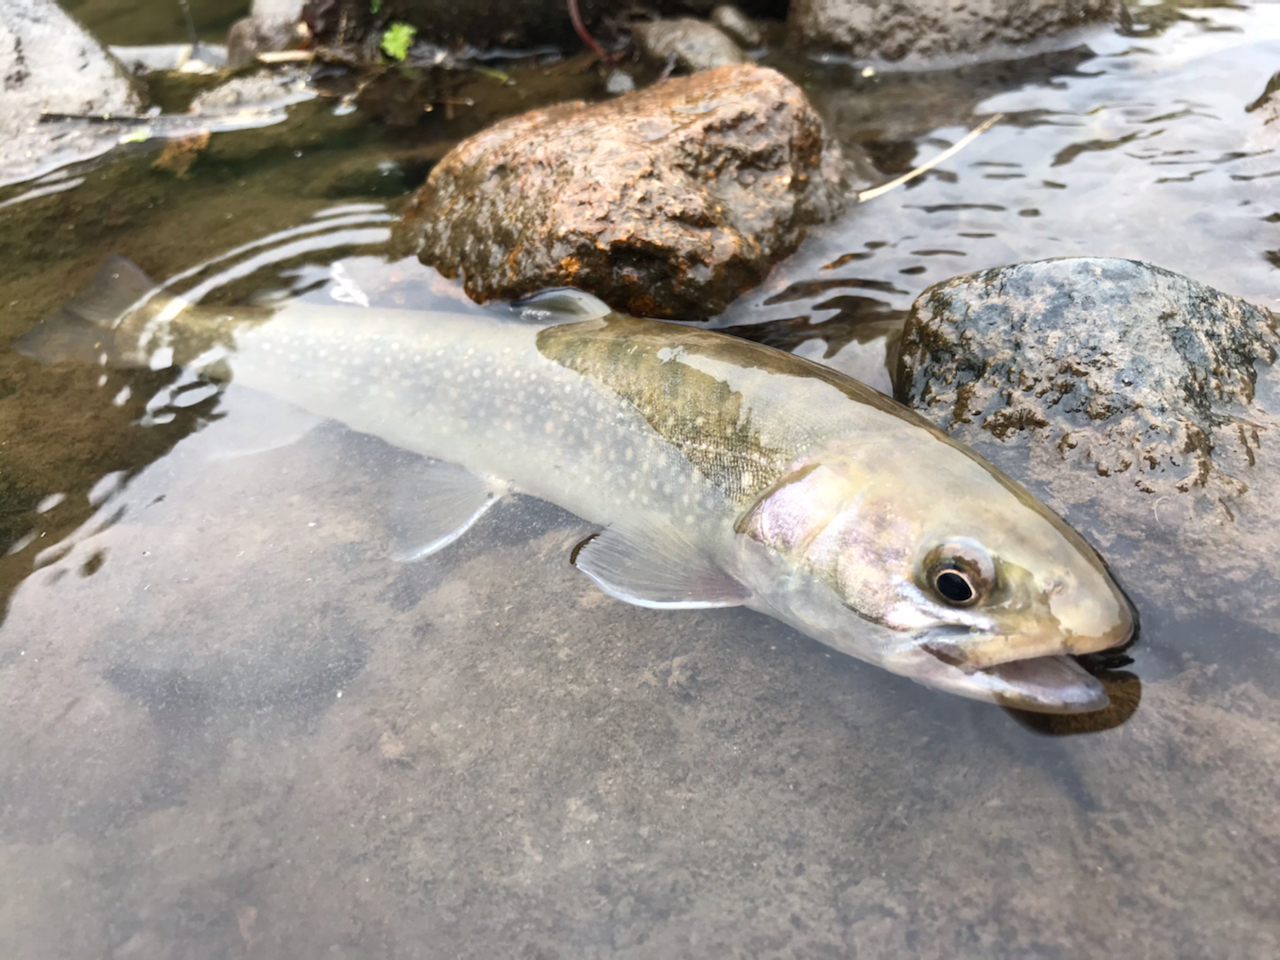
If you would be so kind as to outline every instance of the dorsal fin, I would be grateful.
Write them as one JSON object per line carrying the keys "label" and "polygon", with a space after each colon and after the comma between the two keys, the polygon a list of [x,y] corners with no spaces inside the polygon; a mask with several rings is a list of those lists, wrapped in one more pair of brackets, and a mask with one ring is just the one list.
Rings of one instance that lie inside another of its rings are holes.
{"label": "dorsal fin", "polygon": [[510,306],[518,311],[522,319],[537,322],[577,322],[604,317],[615,311],[596,296],[572,288],[562,287],[544,290],[513,302]]}
{"label": "dorsal fin", "polygon": [[87,286],[63,306],[63,310],[95,326],[110,329],[115,328],[121,319],[139,300],[156,290],[156,283],[130,260],[119,255],[108,258]]}

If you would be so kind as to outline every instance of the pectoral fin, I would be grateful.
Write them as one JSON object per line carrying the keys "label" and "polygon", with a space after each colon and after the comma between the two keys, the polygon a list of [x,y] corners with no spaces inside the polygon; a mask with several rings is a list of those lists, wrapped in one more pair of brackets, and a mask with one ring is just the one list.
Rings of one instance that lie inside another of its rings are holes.
{"label": "pectoral fin", "polygon": [[575,289],[564,287],[544,290],[514,302],[511,306],[518,311],[522,319],[535,322],[556,323],[579,322],[606,316],[613,312],[611,307],[595,296]]}
{"label": "pectoral fin", "polygon": [[727,574],[669,523],[659,520],[648,520],[615,525],[580,544],[571,556],[571,562],[586,574],[607,594],[628,603],[657,609],[680,609],[740,606],[752,597],[749,590]]}
{"label": "pectoral fin", "polygon": [[191,376],[184,376],[175,384],[157,394],[148,406],[149,411],[171,407],[186,407],[198,402],[213,392],[220,394],[217,412],[219,418],[195,438],[208,459],[215,462],[249,456],[292,445],[300,440],[326,419],[288,402],[250,388],[241,387],[235,384],[216,385]]}
{"label": "pectoral fin", "polygon": [[507,486],[491,478],[482,476],[454,464],[436,460],[421,460],[397,479],[391,505],[389,522],[396,545],[392,552],[395,559],[406,562],[416,561],[435,553],[456,540],[494,506],[508,490]]}
{"label": "pectoral fin", "polygon": [[1055,714],[1083,713],[1104,709],[1110,701],[1104,685],[1068,656],[1048,656],[1007,662],[989,668],[966,673],[938,657],[937,651],[921,651],[920,659],[911,664],[900,664],[891,668],[927,686],[975,699],[1032,712]]}

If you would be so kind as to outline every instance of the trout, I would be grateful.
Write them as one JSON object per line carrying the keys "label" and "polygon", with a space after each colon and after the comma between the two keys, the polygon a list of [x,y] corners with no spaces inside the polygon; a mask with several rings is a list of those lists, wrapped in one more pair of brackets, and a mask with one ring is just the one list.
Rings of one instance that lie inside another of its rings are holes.
{"label": "trout", "polygon": [[611,597],[654,609],[749,606],[842,652],[942,691],[1031,711],[1068,714],[1102,709],[1109,701],[1103,685],[1072,658],[1126,644],[1135,632],[1135,612],[1096,551],[1070,526],[999,469],[890,398],[823,365],[720,333],[621,315],[590,295],[559,289],[519,303],[517,318],[287,303],[276,308],[212,309],[163,298],[135,265],[114,257],[87,291],[17,341],[18,350],[37,359],[162,368],[178,363],[218,382],[231,380],[438,462],[422,492],[435,524],[418,555],[443,549],[506,493],[519,492],[552,502],[600,528],[573,550],[570,561]]}

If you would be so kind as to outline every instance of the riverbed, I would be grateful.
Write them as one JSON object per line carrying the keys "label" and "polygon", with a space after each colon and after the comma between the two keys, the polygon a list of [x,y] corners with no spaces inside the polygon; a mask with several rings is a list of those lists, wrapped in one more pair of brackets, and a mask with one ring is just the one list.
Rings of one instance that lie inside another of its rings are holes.
{"label": "riverbed", "polygon": [[[742,610],[650,611],[605,598],[567,559],[590,529],[572,515],[525,497],[502,503],[452,546],[416,564],[396,562],[396,517],[419,466],[410,454],[329,423],[305,433],[265,397],[210,390],[179,372],[43,366],[0,347],[0,749],[0,950],[11,957],[1071,957],[1262,957],[1280,955],[1280,831],[1274,791],[1280,769],[1280,640],[1269,624],[1148,609],[1128,673],[1141,700],[1108,726],[1055,726],[932,691],[832,652],[771,619]],[[1116,256],[1150,261],[1275,310],[1280,304],[1280,133],[1245,111],[1280,65],[1280,6],[1203,7],[1132,37],[1101,29],[1080,45],[1011,63],[912,73],[778,55],[767,61],[801,83],[841,145],[866,154],[886,180],[946,148],[991,114],[1004,118],[936,170],[812,230],[800,250],[710,324],[822,360],[890,393],[896,337],[912,300],[934,281],[988,267],[1054,256]],[[6,344],[85,285],[108,255],[125,255],[172,290],[209,304],[298,297],[320,303],[490,312],[392,242],[398,206],[448,147],[495,117],[592,88],[592,76],[550,59],[505,82],[477,74],[465,105],[397,127],[322,98],[290,105],[285,122],[187,140],[190,161],[153,140],[0,192],[0,336]],[[1252,585],[1229,602],[1247,609]]]}

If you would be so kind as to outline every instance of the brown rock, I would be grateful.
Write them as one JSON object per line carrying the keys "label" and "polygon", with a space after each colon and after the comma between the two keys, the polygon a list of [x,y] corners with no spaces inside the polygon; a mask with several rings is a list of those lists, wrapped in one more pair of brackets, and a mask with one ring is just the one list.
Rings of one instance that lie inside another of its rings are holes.
{"label": "brown rock", "polygon": [[511,118],[461,143],[435,167],[407,210],[403,228],[419,246],[419,258],[447,275],[465,274],[467,291],[474,299],[515,298],[551,286],[574,286],[601,297],[617,309],[647,316],[697,318],[718,314],[733,298],[761,281],[775,262],[795,249],[808,225],[828,218],[836,204],[841,165],[836,150],[825,143],[821,121],[797,86],[770,69],[735,64],[673,80],[600,104],[569,103]]}

